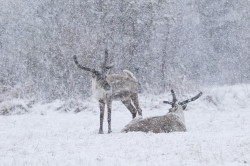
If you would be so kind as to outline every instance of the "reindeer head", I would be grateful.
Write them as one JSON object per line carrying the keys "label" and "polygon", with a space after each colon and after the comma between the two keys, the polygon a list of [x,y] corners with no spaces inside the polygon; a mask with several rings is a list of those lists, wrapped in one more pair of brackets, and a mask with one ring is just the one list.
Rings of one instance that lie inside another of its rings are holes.
{"label": "reindeer head", "polygon": [[92,78],[96,80],[96,83],[106,91],[107,91],[111,90],[111,86],[109,84],[106,79],[106,75],[107,71],[113,67],[111,64],[111,66],[107,66],[108,56],[108,52],[109,51],[105,50],[105,57],[104,62],[102,66],[102,70],[101,72],[97,70],[83,66],[77,61],[77,58],[75,54],[74,57],[74,61],[76,65],[80,68],[84,70],[92,73]]}
{"label": "reindeer head", "polygon": [[167,101],[163,101],[163,103],[168,104],[169,104],[173,107],[169,109],[169,112],[175,112],[181,109],[184,110],[186,109],[188,103],[196,100],[202,95],[202,92],[201,92],[192,98],[187,100],[181,101],[183,102],[178,102],[178,101],[175,94],[174,90],[171,90],[171,93],[173,98],[172,102]]}

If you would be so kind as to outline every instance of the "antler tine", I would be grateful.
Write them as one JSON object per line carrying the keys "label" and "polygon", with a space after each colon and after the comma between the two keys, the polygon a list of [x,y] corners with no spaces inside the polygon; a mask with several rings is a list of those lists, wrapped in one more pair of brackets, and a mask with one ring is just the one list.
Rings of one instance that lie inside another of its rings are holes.
{"label": "antler tine", "polygon": [[171,90],[171,93],[173,98],[172,102],[167,101],[163,101],[163,103],[168,104],[170,104],[172,107],[173,108],[177,101],[177,100],[174,90]]}
{"label": "antler tine", "polygon": [[104,66],[105,68],[108,60],[108,51],[109,50],[105,49],[105,53],[104,62]]}
{"label": "antler tine", "polygon": [[167,101],[163,101],[163,103],[172,105],[172,102]]}
{"label": "antler tine", "polygon": [[90,69],[92,68],[85,67],[80,64],[79,63],[77,59],[76,55],[73,56],[74,61],[77,66],[78,67],[84,70],[89,71],[93,73],[93,72],[97,72],[96,71],[95,69]]}
{"label": "antler tine", "polygon": [[105,54],[104,61],[102,67],[102,69],[103,73],[108,72],[106,71],[110,69],[114,66],[112,65],[107,66],[109,65],[107,65],[109,54],[108,56],[108,51],[109,50],[105,49]]}
{"label": "antler tine", "polygon": [[183,105],[189,104],[188,103],[196,100],[201,96],[202,96],[203,93],[201,91],[200,93],[193,97],[193,98],[183,101],[178,104]]}
{"label": "antler tine", "polygon": [[173,97],[172,103],[173,103],[172,107],[174,107],[175,103],[176,105],[177,99],[175,93],[173,89],[171,89],[171,93]]}

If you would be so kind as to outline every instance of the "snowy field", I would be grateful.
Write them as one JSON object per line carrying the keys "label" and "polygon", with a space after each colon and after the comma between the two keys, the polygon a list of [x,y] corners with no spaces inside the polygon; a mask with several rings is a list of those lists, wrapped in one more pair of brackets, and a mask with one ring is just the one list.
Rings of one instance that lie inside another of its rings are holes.
{"label": "snowy field", "polygon": [[[175,166],[182,165],[188,165],[192,166],[197,165],[223,165],[227,166],[234,165],[250,165],[250,86],[244,85],[240,85],[231,87],[227,86],[204,89],[204,95],[198,100],[189,104],[185,116],[188,132],[162,134],[144,133],[120,133],[120,130],[131,120],[131,116],[128,110],[119,102],[114,102],[112,116],[112,134],[107,134],[107,123],[106,118],[107,112],[105,112],[104,130],[105,134],[98,136],[99,120],[99,111],[95,100],[89,99],[81,103],[80,109],[84,111],[77,113],[73,112],[77,108],[72,101],[63,105],[63,102],[57,101],[49,104],[37,103],[29,107],[29,112],[22,115],[16,115],[0,116],[0,166],[38,166],[42,165],[55,166],[90,166],[95,165],[110,166],[129,165],[162,166],[171,165]],[[171,96],[170,94],[155,96],[145,94],[140,96],[140,101],[144,116],[162,115],[168,112],[169,105],[162,104],[162,100],[170,100]],[[1,102],[0,108],[5,106],[7,102]],[[181,98],[191,97],[195,94],[191,94]],[[74,110],[65,113],[63,109]],[[11,102],[24,102],[22,101],[8,101]]]}

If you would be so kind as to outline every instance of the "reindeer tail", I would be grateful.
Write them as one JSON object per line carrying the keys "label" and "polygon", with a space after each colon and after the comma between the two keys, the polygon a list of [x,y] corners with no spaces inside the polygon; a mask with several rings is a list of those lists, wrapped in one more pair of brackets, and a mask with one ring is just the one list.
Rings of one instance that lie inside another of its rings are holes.
{"label": "reindeer tail", "polygon": [[126,74],[128,77],[133,79],[136,80],[136,78],[133,74],[133,73],[127,70],[123,70],[124,74]]}

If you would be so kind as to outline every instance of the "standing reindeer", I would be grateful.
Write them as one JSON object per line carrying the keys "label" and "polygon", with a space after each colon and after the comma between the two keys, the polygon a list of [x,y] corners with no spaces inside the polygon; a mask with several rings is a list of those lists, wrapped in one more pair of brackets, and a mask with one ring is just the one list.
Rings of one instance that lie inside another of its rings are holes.
{"label": "standing reindeer", "polygon": [[166,101],[164,101],[164,103],[169,104],[173,107],[169,109],[169,113],[165,115],[161,116],[152,117],[144,119],[133,120],[132,122],[125,126],[122,132],[137,132],[137,131],[159,133],[164,133],[179,131],[186,131],[186,128],[184,114],[183,112],[186,108],[188,103],[197,99],[202,95],[201,91],[199,94],[192,98],[181,102],[177,102],[176,96],[173,90],[171,90],[171,95],[172,93],[173,98],[172,102]]}
{"label": "standing reindeer", "polygon": [[[108,133],[112,133],[111,126],[111,113],[112,101],[115,100],[121,101],[127,108],[131,113],[133,118],[137,117],[136,116],[137,111],[139,115],[142,115],[142,111],[139,105],[138,96],[138,83],[136,79],[131,72],[127,70],[123,70],[123,71],[125,75],[111,74],[107,74],[108,70],[112,68],[112,66],[108,66],[107,63],[108,56],[108,52],[109,51],[105,50],[105,57],[101,72],[81,65],[79,63],[76,56],[74,56],[74,61],[77,66],[82,69],[86,71],[88,71],[92,73],[92,92],[95,98],[99,101],[100,113],[100,123],[99,134],[103,134],[103,120],[104,116],[105,104],[107,104],[108,114],[107,120],[108,122]],[[132,100],[133,104],[131,102]]]}

